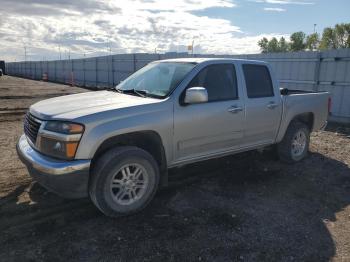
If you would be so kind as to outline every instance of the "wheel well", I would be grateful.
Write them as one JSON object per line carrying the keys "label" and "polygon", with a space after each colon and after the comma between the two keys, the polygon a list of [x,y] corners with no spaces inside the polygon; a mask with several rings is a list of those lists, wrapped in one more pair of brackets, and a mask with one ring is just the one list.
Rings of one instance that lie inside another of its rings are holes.
{"label": "wheel well", "polygon": [[153,131],[141,131],[139,132],[135,132],[124,134],[109,138],[102,143],[97,150],[94,155],[92,161],[92,166],[96,160],[107,151],[117,146],[135,146],[140,148],[146,151],[152,155],[158,164],[162,173],[165,170],[167,165],[166,162],[166,158],[164,148],[159,134]]}
{"label": "wheel well", "polygon": [[295,116],[292,121],[298,121],[303,123],[309,127],[310,133],[313,129],[314,121],[314,114],[310,112],[309,113],[305,113]]}

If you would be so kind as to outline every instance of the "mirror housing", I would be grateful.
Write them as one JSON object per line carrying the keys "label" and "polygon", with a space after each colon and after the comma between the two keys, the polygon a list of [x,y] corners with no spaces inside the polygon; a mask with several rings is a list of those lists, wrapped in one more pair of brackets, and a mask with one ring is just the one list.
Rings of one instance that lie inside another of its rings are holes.
{"label": "mirror housing", "polygon": [[208,94],[206,88],[202,87],[191,87],[186,90],[184,101],[185,104],[192,104],[203,103],[208,102]]}

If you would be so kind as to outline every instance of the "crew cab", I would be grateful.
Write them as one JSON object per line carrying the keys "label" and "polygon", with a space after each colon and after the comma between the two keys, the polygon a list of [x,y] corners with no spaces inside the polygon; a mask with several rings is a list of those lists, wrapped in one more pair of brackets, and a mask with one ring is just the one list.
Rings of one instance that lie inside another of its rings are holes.
{"label": "crew cab", "polygon": [[280,89],[269,64],[261,61],[229,59],[188,58],[156,61],[150,63],[130,76],[114,88],[108,90],[69,95],[42,101],[31,106],[24,120],[24,134],[20,137],[17,147],[19,157],[27,167],[31,176],[49,190],[62,196],[71,198],[90,197],[93,203],[105,214],[109,216],[127,215],[139,211],[151,201],[159,187],[167,184],[167,170],[170,168],[235,153],[267,147],[273,145],[282,161],[293,163],[301,160],[307,155],[311,133],[324,127],[327,123],[329,96],[327,92],[310,92],[284,89]]}

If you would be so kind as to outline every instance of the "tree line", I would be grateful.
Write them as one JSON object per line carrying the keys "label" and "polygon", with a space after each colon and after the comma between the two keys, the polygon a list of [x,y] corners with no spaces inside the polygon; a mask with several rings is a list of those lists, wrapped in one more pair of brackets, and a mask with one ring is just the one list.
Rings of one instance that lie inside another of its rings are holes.
{"label": "tree line", "polygon": [[293,33],[290,37],[290,41],[287,41],[283,36],[279,40],[275,37],[269,40],[265,37],[261,39],[258,43],[262,53],[277,52],[301,51],[306,50],[312,51],[321,50],[333,49],[346,48],[350,48],[350,23],[343,23],[339,24],[336,24],[335,27],[328,27],[323,30],[322,36],[316,32],[308,35],[301,31]]}

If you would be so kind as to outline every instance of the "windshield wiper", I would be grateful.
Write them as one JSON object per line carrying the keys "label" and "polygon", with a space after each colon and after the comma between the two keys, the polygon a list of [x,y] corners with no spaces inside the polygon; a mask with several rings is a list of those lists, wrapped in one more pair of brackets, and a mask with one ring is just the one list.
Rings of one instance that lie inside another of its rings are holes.
{"label": "windshield wiper", "polygon": [[149,93],[147,92],[149,91],[143,90],[131,89],[127,89],[123,90],[118,88],[115,88],[116,91],[120,93],[127,94],[135,94],[141,97],[147,97]]}
{"label": "windshield wiper", "polygon": [[148,95],[148,91],[144,90],[141,90],[133,89],[133,91],[136,95],[137,94],[142,97],[147,97]]}
{"label": "windshield wiper", "polygon": [[120,89],[115,87],[116,88],[112,88],[109,90],[113,90],[112,89],[117,92],[119,93],[123,93],[123,90]]}
{"label": "windshield wiper", "polygon": [[165,97],[163,96],[151,93],[146,90],[142,89],[128,89],[122,90],[124,89],[115,88],[115,91],[124,94],[133,94],[137,95],[141,97],[150,97],[155,98],[162,99]]}

